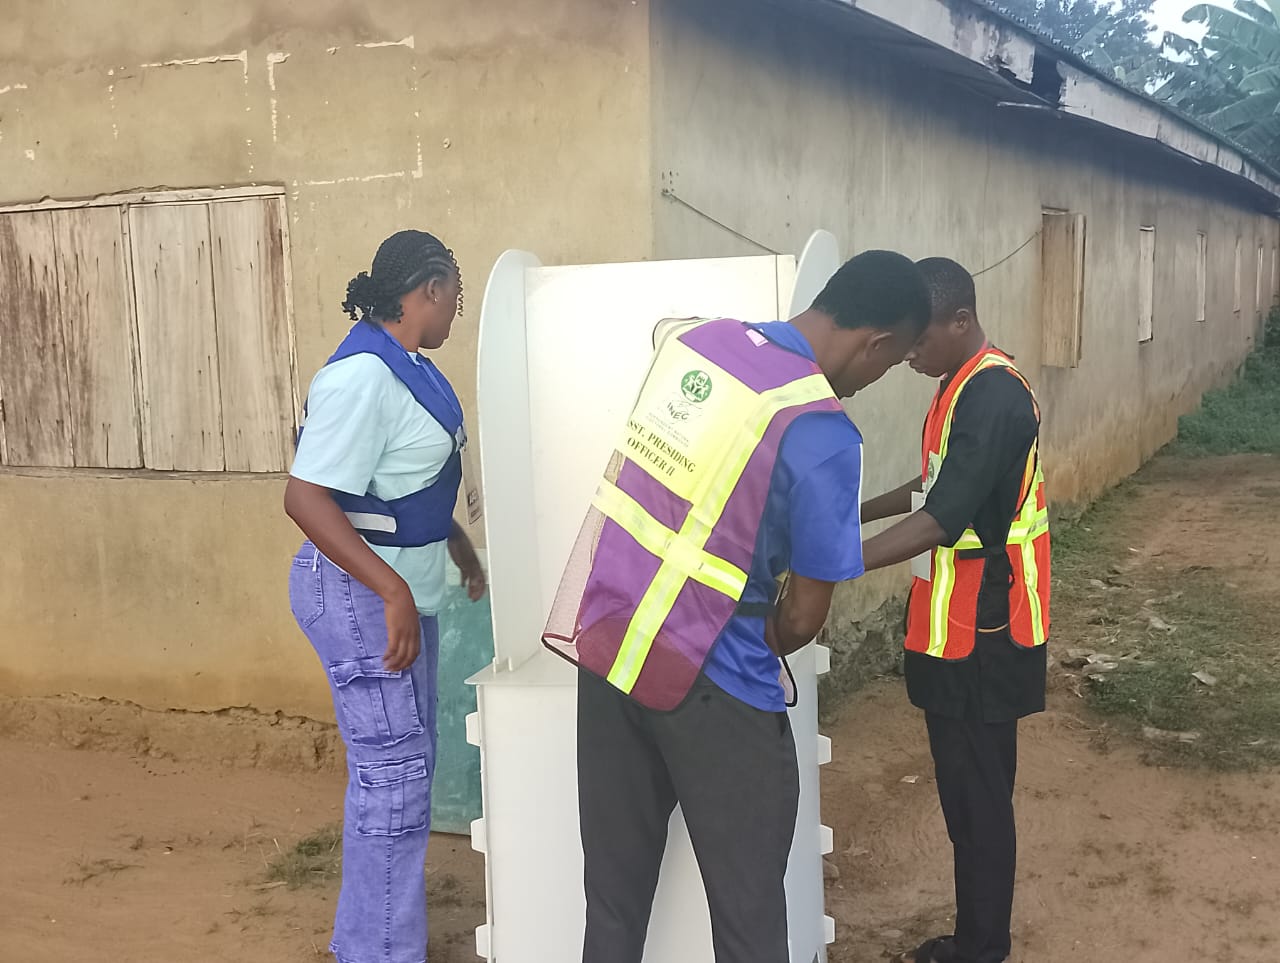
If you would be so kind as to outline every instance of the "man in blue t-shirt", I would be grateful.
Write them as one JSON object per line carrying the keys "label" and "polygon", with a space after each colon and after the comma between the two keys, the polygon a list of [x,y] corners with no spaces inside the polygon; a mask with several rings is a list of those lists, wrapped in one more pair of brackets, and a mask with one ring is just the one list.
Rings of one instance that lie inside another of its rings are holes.
{"label": "man in blue t-shirt", "polygon": [[[587,906],[583,963],[640,963],[671,813],[680,803],[708,895],[716,963],[781,963],[789,959],[784,880],[797,814],[799,775],[778,660],[812,641],[826,620],[835,583],[863,575],[859,521],[862,468],[861,434],[847,416],[837,411],[800,414],[784,435],[777,454],[744,595],[733,618],[720,633],[689,696],[672,712],[647,709],[589,671],[579,673],[578,746],[579,792]],[[810,308],[791,320],[752,326],[771,343],[815,362],[841,398],[867,387],[904,358],[929,320],[928,287],[916,266],[902,255],[874,250],[852,259],[839,269]],[[775,604],[777,578],[789,572],[786,590]]]}

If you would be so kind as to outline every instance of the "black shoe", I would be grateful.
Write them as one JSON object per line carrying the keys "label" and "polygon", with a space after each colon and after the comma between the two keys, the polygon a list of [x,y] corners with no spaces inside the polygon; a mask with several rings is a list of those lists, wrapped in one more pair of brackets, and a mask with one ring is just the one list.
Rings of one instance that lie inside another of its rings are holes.
{"label": "black shoe", "polygon": [[957,959],[953,935],[931,938],[917,948],[913,955],[909,954],[902,959],[908,963],[951,963]]}

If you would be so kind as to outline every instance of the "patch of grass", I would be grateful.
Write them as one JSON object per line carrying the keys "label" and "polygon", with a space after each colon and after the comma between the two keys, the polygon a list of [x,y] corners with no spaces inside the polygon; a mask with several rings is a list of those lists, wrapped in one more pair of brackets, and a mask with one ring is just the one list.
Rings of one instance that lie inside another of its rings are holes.
{"label": "patch of grass", "polygon": [[[1146,743],[1151,761],[1237,770],[1280,765],[1280,650],[1268,614],[1229,585],[1219,573],[1196,566],[1170,571],[1156,558],[1140,557],[1130,547],[1131,521],[1125,509],[1143,484],[1142,474],[1102,498],[1075,523],[1058,527],[1054,533],[1054,656],[1065,656],[1069,647],[1107,655],[1118,667],[1085,680],[1083,690],[1092,707],[1117,719]],[[1206,673],[1212,684],[1197,679],[1193,673]]]}
{"label": "patch of grass", "polygon": [[269,899],[255,903],[246,910],[234,908],[225,914],[229,919],[231,923],[240,925],[243,933],[253,921],[264,919],[278,912]]}
{"label": "patch of grass", "polygon": [[1200,408],[1180,418],[1178,437],[1173,450],[1180,454],[1200,456],[1239,453],[1280,453],[1280,419],[1276,418],[1276,410],[1280,400],[1280,307],[1272,309],[1267,323],[1264,345],[1248,358],[1239,377],[1228,387],[1206,394]]}
{"label": "patch of grass", "polygon": [[[1223,769],[1247,769],[1280,764],[1280,668],[1275,645],[1261,618],[1213,572],[1186,572],[1177,579],[1178,591],[1159,604],[1159,617],[1172,631],[1149,628],[1136,634],[1132,644],[1138,657],[1090,685],[1090,700],[1096,709],[1161,732],[1147,734],[1160,761],[1204,764]],[[1193,674],[1204,673],[1215,682],[1208,686]]]}
{"label": "patch of grass", "polygon": [[[282,884],[291,890],[306,886],[336,883],[341,880],[343,831],[342,823],[324,827],[299,841],[290,849],[280,853],[268,863],[265,882],[257,889],[269,889]],[[464,895],[462,881],[450,872],[436,875],[425,870],[429,901],[435,906],[454,906],[463,904]]]}
{"label": "patch of grass", "polygon": [[276,856],[268,865],[266,876],[269,882],[284,882],[289,889],[337,881],[341,878],[342,836],[342,824],[325,827],[302,839],[290,849]]}
{"label": "patch of grass", "polygon": [[96,880],[100,881],[105,878],[113,878],[125,870],[139,868],[138,864],[126,864],[110,858],[91,860],[83,857],[76,862],[76,872],[64,880],[64,884],[82,886],[89,882]]}
{"label": "patch of grass", "polygon": [[447,873],[435,879],[428,874],[429,901],[436,906],[452,906],[461,905],[462,901],[461,883],[456,876]]}

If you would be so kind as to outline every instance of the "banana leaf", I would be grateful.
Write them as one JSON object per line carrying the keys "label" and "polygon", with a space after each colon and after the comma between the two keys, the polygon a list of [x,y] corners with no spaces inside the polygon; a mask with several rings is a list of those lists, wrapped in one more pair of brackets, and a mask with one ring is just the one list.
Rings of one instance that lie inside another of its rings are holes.
{"label": "banana leaf", "polygon": [[1237,11],[1206,4],[1197,4],[1186,11],[1183,18],[1186,23],[1197,22],[1206,24],[1208,28],[1202,46],[1215,50],[1220,50],[1227,46],[1236,46],[1264,59],[1273,56],[1280,45],[1280,30],[1273,19],[1270,24],[1264,24]]}
{"label": "banana leaf", "polygon": [[1257,124],[1265,122],[1275,115],[1277,108],[1280,104],[1280,90],[1265,94],[1256,94],[1213,112],[1206,117],[1206,121],[1217,128],[1234,134]]}

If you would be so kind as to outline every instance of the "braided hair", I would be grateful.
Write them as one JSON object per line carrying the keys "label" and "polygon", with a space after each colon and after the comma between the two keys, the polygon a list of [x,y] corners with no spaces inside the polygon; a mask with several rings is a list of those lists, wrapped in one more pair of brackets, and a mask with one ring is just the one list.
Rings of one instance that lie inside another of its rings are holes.
{"label": "braided hair", "polygon": [[377,322],[398,320],[402,315],[401,298],[421,285],[435,279],[448,277],[450,271],[459,271],[458,312],[462,311],[461,275],[453,252],[434,236],[423,231],[405,230],[391,235],[379,247],[369,272],[362,272],[349,282],[342,308],[353,321]]}

